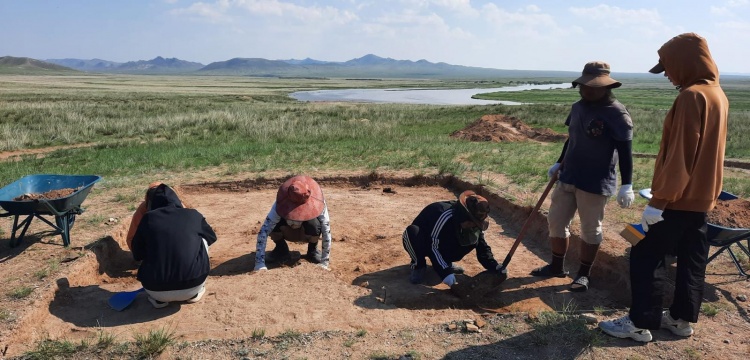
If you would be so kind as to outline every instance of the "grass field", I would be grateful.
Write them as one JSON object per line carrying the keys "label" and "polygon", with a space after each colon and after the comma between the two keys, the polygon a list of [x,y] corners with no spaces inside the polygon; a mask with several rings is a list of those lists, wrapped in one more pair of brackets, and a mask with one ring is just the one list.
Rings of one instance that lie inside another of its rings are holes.
{"label": "grass field", "polygon": [[[13,151],[62,145],[89,144],[93,146],[57,150],[40,158],[28,154],[19,161],[0,161],[0,180],[4,185],[30,173],[97,173],[110,181],[173,171],[192,171],[223,165],[228,173],[277,171],[312,172],[320,169],[381,171],[398,170],[460,174],[467,172],[497,172],[505,174],[522,187],[537,189],[545,183],[547,167],[558,157],[562,144],[512,143],[474,143],[447,137],[450,133],[464,127],[485,114],[497,113],[515,116],[532,126],[566,132],[563,122],[572,103],[578,99],[577,89],[488,94],[481,97],[532,103],[528,105],[451,106],[339,103],[299,103],[286,95],[293,91],[326,88],[460,87],[501,86],[503,81],[373,80],[318,79],[283,79],[236,77],[154,76],[30,76],[0,75],[0,151]],[[614,93],[630,109],[635,125],[634,152],[657,153],[663,118],[677,93],[664,78],[628,81]],[[750,138],[742,136],[750,125],[750,81],[741,78],[724,83],[724,87],[732,105],[727,152],[729,158],[750,159]],[[741,195],[750,195],[750,181],[742,171],[727,171],[726,189]],[[653,160],[638,159],[635,164],[635,188],[649,187]]]}

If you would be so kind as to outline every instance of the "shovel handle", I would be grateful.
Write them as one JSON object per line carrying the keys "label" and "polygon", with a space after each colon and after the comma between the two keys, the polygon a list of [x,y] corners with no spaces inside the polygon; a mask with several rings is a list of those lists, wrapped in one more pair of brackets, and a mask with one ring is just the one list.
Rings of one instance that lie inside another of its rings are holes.
{"label": "shovel handle", "polygon": [[502,264],[501,269],[506,269],[511,259],[524,236],[528,229],[528,228],[551,189],[557,180],[558,178],[557,171],[551,178],[540,198],[533,209],[531,213],[527,219],[524,223],[512,247]]}

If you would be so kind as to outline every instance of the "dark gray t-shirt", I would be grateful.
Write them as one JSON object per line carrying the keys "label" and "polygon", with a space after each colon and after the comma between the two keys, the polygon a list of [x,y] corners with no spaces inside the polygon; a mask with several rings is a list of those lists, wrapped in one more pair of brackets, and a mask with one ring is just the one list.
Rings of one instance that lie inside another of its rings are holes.
{"label": "dark gray t-shirt", "polygon": [[587,192],[609,196],[615,193],[617,185],[616,165],[618,160],[615,141],[631,141],[633,124],[629,113],[625,107],[617,100],[611,103],[592,103],[580,100],[573,104],[565,123],[569,128],[569,135],[568,146],[565,154],[563,168],[560,174],[560,181],[573,185],[577,188]]}

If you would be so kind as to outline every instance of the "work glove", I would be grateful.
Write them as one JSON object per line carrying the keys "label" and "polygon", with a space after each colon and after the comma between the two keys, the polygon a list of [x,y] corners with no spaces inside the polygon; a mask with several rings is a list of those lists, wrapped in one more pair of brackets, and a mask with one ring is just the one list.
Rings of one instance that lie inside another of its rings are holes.
{"label": "work glove", "polygon": [[451,287],[457,282],[454,274],[450,273],[452,274],[450,274],[444,278],[442,282],[447,285]]}
{"label": "work glove", "polygon": [[265,263],[260,262],[262,263],[256,263],[254,270],[255,271],[268,270],[265,264]]}
{"label": "work glove", "polygon": [[507,268],[503,268],[502,264],[498,264],[496,267],[496,273],[499,278],[500,278],[499,282],[505,281],[508,277]]}
{"label": "work glove", "polygon": [[649,225],[652,225],[664,220],[662,216],[663,210],[658,209],[647,205],[643,212],[641,222],[644,232],[647,232],[649,228]]}
{"label": "work glove", "polygon": [[550,167],[547,174],[550,179],[558,172],[561,165],[561,163],[556,163]]}
{"label": "work glove", "polygon": [[617,196],[617,201],[621,208],[627,208],[631,206],[634,200],[634,193],[632,189],[632,184],[625,184],[621,186],[619,192]]}

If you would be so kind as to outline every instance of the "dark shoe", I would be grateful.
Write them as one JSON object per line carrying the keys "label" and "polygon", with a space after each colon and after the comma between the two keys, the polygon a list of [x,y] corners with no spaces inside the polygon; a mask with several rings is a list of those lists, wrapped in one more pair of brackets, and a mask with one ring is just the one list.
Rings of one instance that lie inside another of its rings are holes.
{"label": "dark shoe", "polygon": [[453,264],[451,266],[451,272],[454,274],[464,274],[465,271],[463,267]]}
{"label": "dark shoe", "polygon": [[312,263],[317,264],[321,263],[321,251],[317,249],[317,242],[313,243],[308,243],[308,247],[307,252],[305,256],[306,259]]}
{"label": "dark shoe", "polygon": [[569,273],[568,271],[554,272],[552,269],[550,265],[545,265],[545,266],[537,268],[531,271],[531,275],[541,277],[555,277],[562,278],[566,277]]}
{"label": "dark shoe", "polygon": [[282,249],[281,250],[278,246],[271,251],[271,252],[266,254],[266,263],[275,263],[280,262],[287,261],[291,259],[291,255],[288,248]]}
{"label": "dark shoe", "polygon": [[570,291],[579,292],[586,292],[589,286],[589,278],[586,276],[577,276],[575,280],[573,282],[570,287]]}
{"label": "dark shoe", "polygon": [[169,305],[169,303],[167,302],[162,302],[152,298],[149,295],[148,300],[152,305],[154,308],[159,309],[163,308]]}
{"label": "dark shoe", "polygon": [[421,284],[423,281],[425,271],[425,267],[421,268],[416,268],[412,269],[409,279],[412,284]]}

